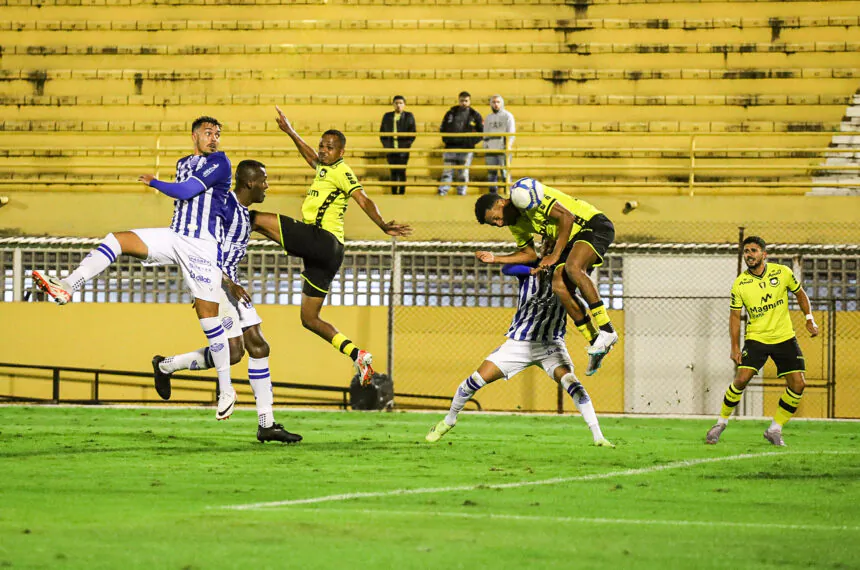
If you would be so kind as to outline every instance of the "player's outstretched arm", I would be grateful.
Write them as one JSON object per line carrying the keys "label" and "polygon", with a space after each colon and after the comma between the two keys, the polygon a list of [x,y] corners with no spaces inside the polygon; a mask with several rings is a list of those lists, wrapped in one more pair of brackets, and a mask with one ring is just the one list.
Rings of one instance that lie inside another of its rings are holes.
{"label": "player's outstretched arm", "polygon": [[171,183],[158,180],[152,174],[145,174],[138,177],[138,181],[142,182],[170,197],[181,200],[186,200],[206,190],[206,185],[198,179],[192,177],[180,183]]}
{"label": "player's outstretched arm", "polygon": [[815,322],[812,313],[810,300],[802,287],[801,287],[794,293],[798,301],[799,306],[806,316],[806,328],[812,338],[819,334],[819,328]]}
{"label": "player's outstretched arm", "polygon": [[400,224],[393,220],[388,222],[384,221],[376,205],[366,194],[363,189],[358,189],[352,193],[352,197],[359,205],[364,212],[382,231],[388,235],[398,237],[403,237],[411,235],[412,229],[408,224]]}
{"label": "player's outstretched arm", "polygon": [[302,156],[306,161],[310,167],[315,169],[319,163],[319,157],[316,151],[302,139],[292,126],[288,119],[280,108],[276,106],[276,110],[278,114],[277,121],[279,128],[291,138]]}
{"label": "player's outstretched arm", "polygon": [[280,228],[279,220],[277,214],[255,211],[251,211],[250,214],[252,230],[257,232],[265,236],[269,239],[283,246]]}
{"label": "player's outstretched arm", "polygon": [[532,245],[528,245],[513,254],[501,255],[497,256],[488,251],[476,251],[476,258],[484,263],[491,264],[527,264],[534,263],[538,258],[537,252]]}

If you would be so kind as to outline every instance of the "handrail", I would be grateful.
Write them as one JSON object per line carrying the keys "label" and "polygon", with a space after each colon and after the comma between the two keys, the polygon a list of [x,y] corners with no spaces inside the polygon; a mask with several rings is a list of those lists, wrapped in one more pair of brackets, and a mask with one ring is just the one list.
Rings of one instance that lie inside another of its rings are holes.
{"label": "handrail", "polygon": [[[152,379],[152,373],[106,369],[43,365],[32,365],[0,362],[0,369],[5,368],[39,370],[50,370],[52,374],[52,396],[50,400],[34,398],[23,398],[23,400],[38,402],[48,401],[52,403],[86,403],[91,404],[128,402],[141,403],[162,403],[162,400],[124,399],[125,400],[99,398],[100,375],[132,377]],[[94,398],[87,400],[73,400],[61,398],[60,389],[61,375],[62,371],[94,375],[93,384]],[[283,405],[335,405],[347,410],[350,403],[348,397],[350,387],[272,381],[272,387],[300,390],[331,392],[341,392],[342,402],[333,404],[331,401],[313,402],[302,401],[298,402],[276,402]],[[171,379],[198,382],[206,382],[213,386],[218,378],[186,374],[172,374]],[[395,392],[394,398],[450,401],[449,397]],[[249,379],[233,378],[232,383],[250,386]],[[190,403],[205,404],[197,400],[178,400],[173,403]],[[15,400],[20,398],[1,394],[0,398]],[[478,411],[483,409],[477,400],[472,399]]]}

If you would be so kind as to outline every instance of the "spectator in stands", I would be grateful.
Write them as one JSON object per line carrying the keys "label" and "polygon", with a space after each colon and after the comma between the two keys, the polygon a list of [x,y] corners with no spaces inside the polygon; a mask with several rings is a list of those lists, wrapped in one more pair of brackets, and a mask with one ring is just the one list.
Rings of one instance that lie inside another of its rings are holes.
{"label": "spectator in stands", "polygon": [[[507,166],[509,162],[508,152],[512,147],[515,136],[497,136],[495,137],[484,137],[483,148],[489,151],[505,151],[497,153],[488,152],[484,155],[488,168],[488,182],[495,184],[499,179],[500,171],[502,184],[508,184]],[[501,95],[493,95],[489,100],[491,111],[486,118],[485,133],[516,133],[516,125],[514,116],[504,108],[504,100]],[[489,186],[489,193],[497,193],[497,186]],[[491,168],[495,166],[500,168]]]}
{"label": "spectator in stands", "polygon": [[[394,110],[384,114],[381,123],[380,132],[387,133],[416,133],[416,124],[413,114],[405,110],[405,98],[401,95],[395,95],[392,102]],[[405,166],[402,169],[396,168],[391,169],[391,181],[406,183],[406,171],[405,167],[409,160],[409,152],[392,152],[387,154],[387,160],[390,165]],[[415,136],[381,136],[380,140],[384,148],[403,149],[410,149],[415,139]],[[405,185],[394,185],[392,189],[392,194],[405,194]]]}
{"label": "spectator in stands", "polygon": [[[444,168],[441,178],[438,193],[441,197],[447,195],[453,178],[458,182],[457,191],[458,195],[466,195],[466,185],[469,180],[469,167],[472,161],[474,153],[466,149],[472,149],[481,141],[481,137],[459,137],[443,136],[442,140],[446,150],[452,151],[443,153]],[[464,91],[458,95],[459,104],[449,109],[443,119],[440,131],[444,133],[462,133],[483,132],[483,120],[481,114],[471,108],[471,97],[468,92]],[[453,166],[463,167],[454,170]]]}

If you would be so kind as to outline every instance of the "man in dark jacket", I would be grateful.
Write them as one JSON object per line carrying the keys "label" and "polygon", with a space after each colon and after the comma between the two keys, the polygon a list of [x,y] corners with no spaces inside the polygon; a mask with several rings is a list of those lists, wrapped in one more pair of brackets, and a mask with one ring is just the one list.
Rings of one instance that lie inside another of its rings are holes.
{"label": "man in dark jacket", "polygon": [[[392,101],[394,110],[384,114],[381,123],[380,132],[389,133],[416,133],[416,124],[413,114],[405,110],[405,98],[401,95],[396,95]],[[390,165],[404,166],[404,168],[391,168],[391,182],[406,182],[406,171],[405,166],[409,159],[409,152],[393,152],[387,154],[387,160]],[[380,140],[384,148],[403,149],[410,149],[416,137],[392,136],[381,136]],[[405,194],[405,185],[393,185],[391,194]]]}
{"label": "man in dark jacket", "polygon": [[[456,178],[458,183],[457,190],[458,195],[466,195],[466,186],[469,180],[469,170],[473,157],[472,148],[482,140],[482,137],[449,137],[443,136],[442,140],[446,150],[443,154],[443,160],[445,167],[442,174],[438,194],[443,197],[448,193],[452,179]],[[483,132],[483,120],[481,114],[471,108],[471,97],[468,92],[464,91],[459,94],[459,105],[450,108],[442,120],[441,133],[462,133]],[[454,166],[462,167],[455,170]]]}

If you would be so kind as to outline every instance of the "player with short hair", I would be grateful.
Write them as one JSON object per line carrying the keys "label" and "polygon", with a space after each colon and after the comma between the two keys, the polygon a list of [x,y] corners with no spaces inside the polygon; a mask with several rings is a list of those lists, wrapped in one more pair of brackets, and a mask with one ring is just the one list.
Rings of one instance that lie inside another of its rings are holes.
{"label": "player with short hair", "polygon": [[138,180],[175,199],[173,219],[169,228],[138,229],[108,234],[100,245],[88,254],[73,272],[61,280],[36,270],[31,273],[35,284],[60,305],[66,304],[84,283],[102,272],[122,254],[142,260],[145,265],[179,265],[186,285],[195,298],[195,309],[209,344],[212,363],[217,370],[220,392],[215,419],[224,420],[232,414],[237,399],[230,377],[227,335],[218,317],[221,294],[220,245],[223,238],[224,208],[232,177],[230,160],[219,149],[222,124],[211,116],[200,116],[192,123],[191,136],[194,147],[193,153],[178,160],[176,166],[176,183],[161,182],[152,175],[141,175]]}
{"label": "player with short hair", "polygon": [[[272,385],[269,364],[270,347],[261,331],[262,320],[258,314],[247,291],[239,284],[238,265],[246,256],[251,230],[249,205],[264,202],[268,185],[265,165],[255,160],[243,160],[236,168],[234,191],[228,194],[225,206],[225,229],[220,268],[223,272],[222,291],[219,317],[229,339],[231,365],[240,362],[246,349],[248,353],[248,376],[255,398],[258,417],[257,439],[261,442],[274,441],[293,443],[303,440],[300,435],[288,432],[283,425],[274,422]],[[181,370],[206,370],[213,366],[210,348],[205,347],[195,351],[170,357],[156,356],[152,360],[156,390],[163,399],[169,399],[171,391],[171,374]]]}
{"label": "player with short hair", "polygon": [[293,128],[286,116],[277,106],[279,128],[290,136],[302,156],[316,174],[303,203],[301,221],[283,215],[251,211],[252,229],[281,245],[287,254],[302,257],[304,264],[301,309],[301,321],[304,327],[332,344],[335,349],[351,358],[362,383],[366,385],[373,374],[371,353],[359,348],[331,324],[320,318],[321,308],[344,257],[344,215],[351,197],[372,221],[386,234],[392,236],[406,236],[412,233],[408,225],[383,220],[376,205],[365,193],[353,171],[343,160],[347,138],[339,130],[328,130],[321,136],[317,151],[308,145]]}
{"label": "player with short hair", "polygon": [[[706,434],[706,444],[716,444],[728,424],[728,420],[740,401],[747,384],[770,357],[776,365],[778,376],[786,380],[786,388],[778,403],[778,407],[771,424],[764,432],[764,438],[776,446],[785,446],[781,429],[797,411],[805,386],[805,362],[790,319],[788,307],[788,290],[793,293],[806,316],[806,329],[813,338],[820,332],[812,314],[809,298],[789,267],[767,262],[767,244],[760,236],[748,236],[742,243],[744,260],[748,269],[736,278],[731,290],[730,318],[731,358],[737,365],[736,375],[725,394],[718,422]],[[749,320],[746,330],[743,351],[740,346],[741,308],[746,309]]]}
{"label": "player with short hair", "polygon": [[487,357],[474,373],[462,382],[453,397],[449,413],[432,428],[425,438],[429,442],[437,442],[456,425],[458,414],[477,391],[486,385],[502,378],[507,380],[532,365],[541,366],[547,374],[567,391],[592,433],[595,446],[615,447],[602,434],[592,402],[585,388],[578,380],[573,372],[574,368],[564,341],[566,330],[566,312],[558,297],[554,294],[552,281],[546,273],[531,273],[535,265],[510,264],[503,267],[503,274],[517,276],[519,283],[517,310],[505,335],[508,339]]}
{"label": "player with short hair", "polygon": [[[499,256],[487,251],[476,251],[476,258],[485,263],[508,264],[528,264],[539,260],[533,244],[535,233],[555,241],[554,249],[539,262],[533,273],[551,270],[555,273],[559,267],[564,268],[553,281],[553,289],[563,302],[580,330],[592,346],[588,347],[589,361],[586,375],[593,375],[601,365],[604,357],[618,341],[618,334],[614,329],[602,300],[589,275],[594,267],[602,265],[606,252],[614,239],[615,231],[612,222],[599,210],[589,203],[570,196],[530,178],[522,178],[511,186],[511,197],[516,191],[527,187],[534,191],[533,199],[524,207],[518,208],[511,199],[495,194],[483,194],[475,203],[475,215],[479,223],[509,228],[515,239],[518,251],[512,254]],[[587,328],[579,328],[589,320],[575,311],[575,297],[569,293],[577,288],[584,297],[598,331],[595,338]]]}

